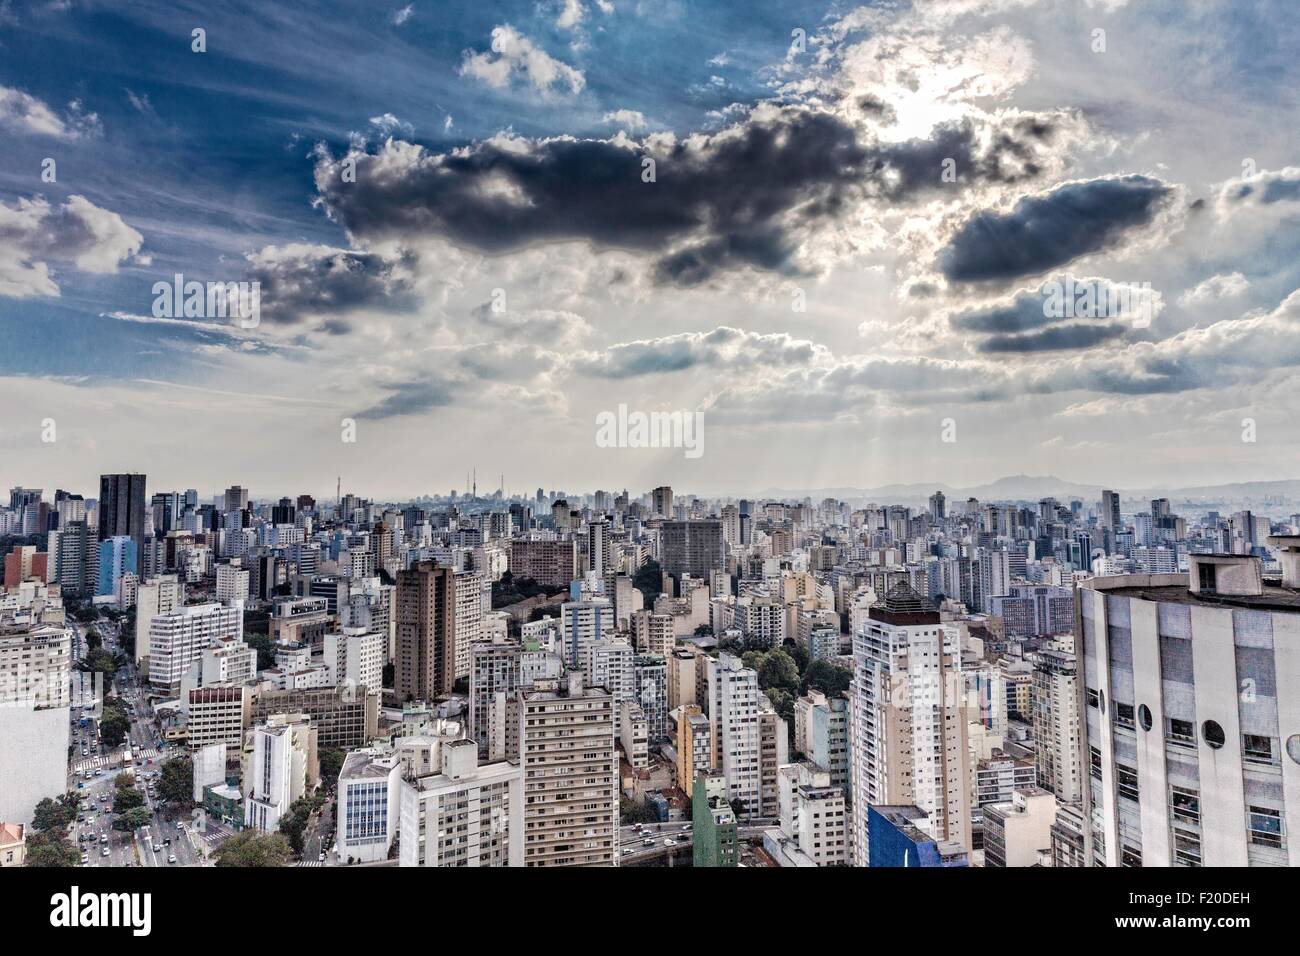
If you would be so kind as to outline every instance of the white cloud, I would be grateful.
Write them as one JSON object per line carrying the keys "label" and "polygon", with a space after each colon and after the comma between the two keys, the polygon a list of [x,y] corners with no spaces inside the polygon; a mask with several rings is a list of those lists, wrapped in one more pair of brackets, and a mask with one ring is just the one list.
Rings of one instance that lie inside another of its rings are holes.
{"label": "white cloud", "polygon": [[566,88],[573,94],[580,93],[586,86],[585,74],[549,55],[510,24],[496,26],[492,31],[491,51],[475,52],[466,50],[458,72],[494,88],[506,88],[515,78],[522,78],[539,92],[549,92],[554,87]]}
{"label": "white cloud", "polygon": [[15,298],[60,295],[60,290],[51,273],[49,261],[72,262],[79,271],[101,274],[115,272],[120,264],[130,259],[147,264],[147,258],[138,255],[143,239],[141,234],[126,224],[118,214],[98,207],[80,195],[73,195],[62,206],[53,206],[43,198],[18,200],[13,207],[0,202],[0,296]]}
{"label": "white cloud", "polygon": [[392,16],[392,21],[394,25],[400,26],[405,24],[412,16],[414,12],[413,4],[409,4],[395,12]]}
{"label": "white cloud", "polygon": [[632,132],[642,130],[648,125],[646,117],[639,111],[627,109],[620,109],[603,114],[602,122],[620,126]]}
{"label": "white cloud", "polygon": [[60,116],[43,101],[18,89],[0,86],[0,127],[19,133],[48,136],[64,140],[75,140],[83,137],[96,135],[101,128],[97,114],[85,112],[79,99],[72,101],[65,116]]}
{"label": "white cloud", "polygon": [[1225,298],[1239,296],[1249,289],[1250,283],[1240,271],[1231,273],[1214,275],[1206,279],[1179,297],[1179,304],[1185,306],[1198,306]]}

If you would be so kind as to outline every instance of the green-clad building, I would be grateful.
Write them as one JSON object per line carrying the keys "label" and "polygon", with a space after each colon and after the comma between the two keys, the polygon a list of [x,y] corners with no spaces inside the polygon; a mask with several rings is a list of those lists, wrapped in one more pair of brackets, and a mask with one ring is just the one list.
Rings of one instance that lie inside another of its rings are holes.
{"label": "green-clad building", "polygon": [[698,867],[736,867],[738,862],[738,837],[736,817],[722,794],[723,784],[721,777],[715,772],[697,774],[692,796],[693,866]]}

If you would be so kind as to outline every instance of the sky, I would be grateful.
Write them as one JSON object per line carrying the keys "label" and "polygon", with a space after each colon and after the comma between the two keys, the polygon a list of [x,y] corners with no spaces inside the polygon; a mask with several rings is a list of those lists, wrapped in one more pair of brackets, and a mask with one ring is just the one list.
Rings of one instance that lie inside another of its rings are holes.
{"label": "sky", "polygon": [[[889,0],[871,3],[536,0],[529,2],[208,3],[0,0],[0,484],[94,491],[100,472],[146,471],[152,490],[241,484],[265,495],[346,490],[386,499],[459,490],[474,467],[480,489],[645,489],[661,484],[705,495],[930,481],[961,488],[1020,473],[1123,488],[1294,478],[1300,390],[1290,387],[1300,363],[1300,21],[1290,0]],[[701,415],[703,449],[603,447],[596,422],[619,409]],[[255,321],[160,308],[178,274],[184,282],[257,284]]]}

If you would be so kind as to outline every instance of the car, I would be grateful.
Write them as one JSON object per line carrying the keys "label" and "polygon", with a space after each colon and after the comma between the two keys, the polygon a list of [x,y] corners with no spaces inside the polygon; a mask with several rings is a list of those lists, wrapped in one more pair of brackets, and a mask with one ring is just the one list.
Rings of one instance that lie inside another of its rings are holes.
{"label": "car", "polygon": [[161,844],[156,843],[152,845],[152,850],[156,853],[162,851],[163,847]]}
{"label": "car", "polygon": [[172,842],[170,838],[165,838],[162,842],[162,846],[170,846]]}
{"label": "car", "polygon": [[664,845],[667,847],[671,847],[676,846],[676,841],[670,838],[666,838],[664,841]]}
{"label": "car", "polygon": [[89,862],[89,858],[88,853],[84,852],[81,854],[80,863],[85,864]]}
{"label": "car", "polygon": [[177,860],[176,856],[173,854],[168,856],[167,862],[170,864],[176,864]]}
{"label": "car", "polygon": [[321,852],[318,857],[318,861],[323,863],[326,859],[326,854],[323,852]]}
{"label": "car", "polygon": [[182,821],[177,821],[176,826],[176,830],[184,830],[184,825]]}
{"label": "car", "polygon": [[110,854],[110,849],[105,845],[101,850],[101,857],[108,857]]}
{"label": "car", "polygon": [[630,847],[626,847],[622,849],[622,854],[625,855],[631,854],[635,850]]}
{"label": "car", "polygon": [[93,775],[90,771],[86,771],[84,775],[84,780],[89,781],[93,779]]}
{"label": "car", "polygon": [[81,753],[83,757],[88,756],[89,751],[86,747],[82,747],[81,752]]}
{"label": "car", "polygon": [[97,768],[94,772],[94,776],[102,776],[103,772],[102,769]]}
{"label": "car", "polygon": [[653,838],[646,837],[642,842],[644,846],[652,846],[655,842]]}

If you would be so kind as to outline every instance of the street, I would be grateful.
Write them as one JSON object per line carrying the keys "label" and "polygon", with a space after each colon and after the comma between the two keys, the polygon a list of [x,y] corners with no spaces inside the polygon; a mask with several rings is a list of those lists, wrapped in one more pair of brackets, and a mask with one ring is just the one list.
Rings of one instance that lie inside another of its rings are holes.
{"label": "street", "polygon": [[[83,865],[107,867],[140,866],[191,866],[204,864],[201,836],[191,833],[189,818],[166,814],[153,792],[166,750],[159,737],[144,695],[139,688],[133,662],[117,671],[107,692],[118,697],[126,706],[132,722],[124,745],[110,750],[101,745],[93,725],[80,726],[81,710],[75,707],[72,714],[71,740],[73,751],[67,788],[81,796],[81,813],[70,828],[70,837],[83,854]],[[112,808],[116,777],[130,771],[150,813],[150,822],[131,833],[112,829]],[[101,619],[90,625],[106,650],[116,653],[121,649],[118,625]],[[74,625],[74,652],[78,660],[84,658],[89,648],[82,625]],[[131,767],[123,763],[128,747],[132,757]]]}

